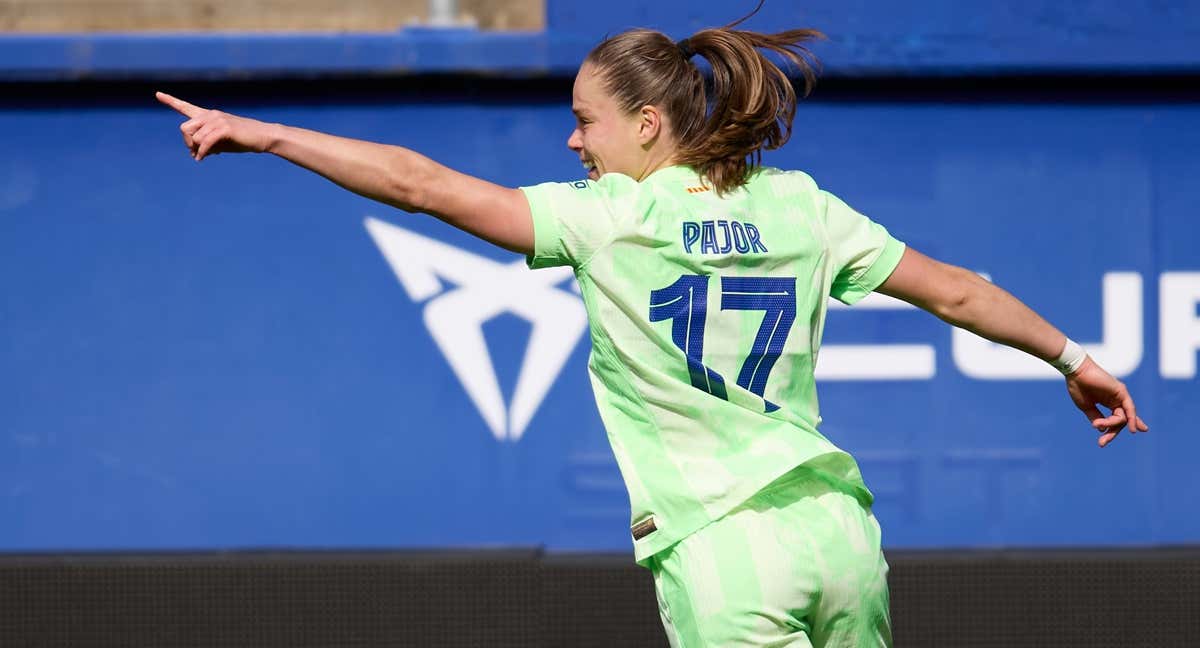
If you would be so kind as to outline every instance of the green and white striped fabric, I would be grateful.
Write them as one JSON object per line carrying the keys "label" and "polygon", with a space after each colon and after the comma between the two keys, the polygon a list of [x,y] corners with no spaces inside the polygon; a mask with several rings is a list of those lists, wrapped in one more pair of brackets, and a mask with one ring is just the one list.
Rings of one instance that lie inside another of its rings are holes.
{"label": "green and white striped fabric", "polygon": [[888,602],[887,565],[881,550],[879,527],[873,515],[839,485],[801,466],[721,518],[650,559],[661,617],[672,648],[804,646],[862,648],[892,645]]}
{"label": "green and white striped fabric", "polygon": [[820,419],[813,374],[829,296],[850,304],[867,295],[893,271],[905,248],[885,230],[818,187],[806,173],[759,168],[746,186],[719,198],[689,167],[662,168],[640,182],[612,172],[599,179],[523,187],[533,213],[535,248],[527,263],[532,267],[573,266],[589,316],[592,347],[589,370],[595,398],[630,496],[635,557],[640,564],[741,504],[771,482],[799,465],[811,466],[844,484],[866,506],[872,499],[852,458],[817,432]]}

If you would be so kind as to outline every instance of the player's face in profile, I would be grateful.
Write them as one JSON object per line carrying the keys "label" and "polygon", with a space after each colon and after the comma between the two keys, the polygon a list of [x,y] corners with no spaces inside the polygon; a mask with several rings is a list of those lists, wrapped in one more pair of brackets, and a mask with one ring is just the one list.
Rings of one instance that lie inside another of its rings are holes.
{"label": "player's face in profile", "polygon": [[578,155],[588,171],[588,178],[595,180],[607,172],[619,172],[637,179],[643,152],[637,139],[639,123],[636,117],[624,114],[604,88],[600,77],[596,75],[592,66],[586,62],[580,69],[575,80],[572,99],[572,109],[576,116],[576,125],[567,142],[568,147]]}

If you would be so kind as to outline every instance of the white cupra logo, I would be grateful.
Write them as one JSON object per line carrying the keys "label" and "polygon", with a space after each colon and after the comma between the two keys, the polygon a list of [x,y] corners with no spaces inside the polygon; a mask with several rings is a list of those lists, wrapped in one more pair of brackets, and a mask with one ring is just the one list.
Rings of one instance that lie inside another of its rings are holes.
{"label": "white cupra logo", "polygon": [[[500,263],[369,216],[365,221],[366,228],[412,301],[423,304],[424,324],[496,439],[518,442],[586,329],[587,317],[581,298],[559,286],[574,278],[570,268],[553,268],[531,272],[522,260]],[[482,329],[483,323],[506,312],[530,322],[532,330],[521,365],[511,403],[505,403]]]}

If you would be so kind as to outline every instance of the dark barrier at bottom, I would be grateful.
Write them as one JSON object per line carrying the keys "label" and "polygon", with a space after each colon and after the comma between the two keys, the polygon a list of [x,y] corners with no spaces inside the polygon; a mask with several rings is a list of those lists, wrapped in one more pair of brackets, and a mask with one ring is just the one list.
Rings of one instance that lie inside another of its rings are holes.
{"label": "dark barrier at bottom", "polygon": [[[545,555],[535,549],[473,552],[245,552],[212,554],[0,556],[0,646],[310,647],[351,646],[665,646],[649,572],[633,565],[629,557]],[[1106,551],[888,552],[894,629],[897,646],[1194,646],[1200,639],[1200,552],[1200,548]]]}

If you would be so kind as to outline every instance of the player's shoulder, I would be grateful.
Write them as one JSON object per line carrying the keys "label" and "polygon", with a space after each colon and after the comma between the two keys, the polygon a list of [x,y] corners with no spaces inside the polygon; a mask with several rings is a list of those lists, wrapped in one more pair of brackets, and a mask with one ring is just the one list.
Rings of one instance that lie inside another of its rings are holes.
{"label": "player's shoulder", "polygon": [[638,190],[637,182],[622,174],[608,173],[598,180],[580,179],[560,181],[550,181],[528,186],[520,187],[525,193],[543,200],[549,204],[560,207],[593,204],[599,207],[608,207],[634,196]]}
{"label": "player's shoulder", "polygon": [[818,191],[818,187],[815,181],[808,173],[799,170],[783,169],[775,167],[759,167],[753,174],[749,180],[752,185],[761,183],[769,186],[775,196],[784,198],[794,196],[811,194]]}
{"label": "player's shoulder", "polygon": [[600,200],[617,200],[637,194],[641,189],[640,183],[628,176],[620,173],[606,173],[597,180],[585,179],[557,183],[566,190],[575,190],[571,192],[582,198],[588,198]]}

